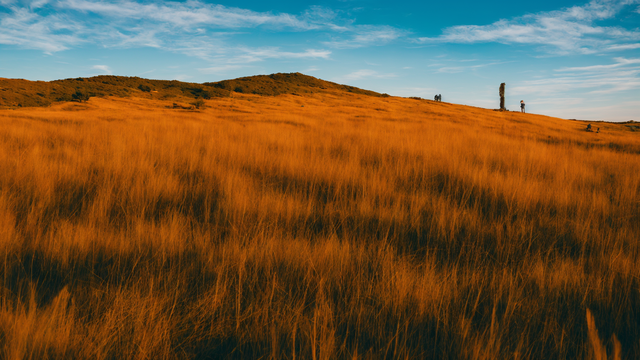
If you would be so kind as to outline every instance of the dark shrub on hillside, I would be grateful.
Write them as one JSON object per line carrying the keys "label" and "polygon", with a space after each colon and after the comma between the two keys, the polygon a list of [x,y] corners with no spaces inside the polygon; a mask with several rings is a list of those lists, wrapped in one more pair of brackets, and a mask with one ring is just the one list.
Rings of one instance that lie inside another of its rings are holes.
{"label": "dark shrub on hillside", "polygon": [[205,107],[205,103],[204,100],[200,99],[197,99],[196,101],[189,103],[192,105],[197,109],[203,108]]}
{"label": "dark shrub on hillside", "polygon": [[90,97],[89,93],[85,91],[82,91],[78,89],[72,96],[73,100],[75,100],[81,102],[88,101]]}
{"label": "dark shrub on hillside", "polygon": [[197,98],[210,99],[212,96],[211,92],[208,91],[198,87],[199,88],[191,88],[187,89]]}

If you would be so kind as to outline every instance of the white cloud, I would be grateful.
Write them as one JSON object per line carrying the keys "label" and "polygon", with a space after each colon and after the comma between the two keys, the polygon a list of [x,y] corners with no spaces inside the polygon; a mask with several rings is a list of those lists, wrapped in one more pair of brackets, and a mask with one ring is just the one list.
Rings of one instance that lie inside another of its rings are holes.
{"label": "white cloud", "polygon": [[396,75],[392,73],[386,74],[382,74],[375,71],[374,70],[362,69],[349,74],[344,76],[343,78],[349,80],[359,80],[371,78],[383,79],[396,77]]}
{"label": "white cloud", "polygon": [[59,51],[65,50],[84,41],[77,33],[83,31],[83,25],[61,15],[55,14],[43,17],[28,9],[16,7],[10,4],[11,16],[4,16],[0,18],[0,44],[16,45],[24,48],[41,50],[46,53],[50,54]]}
{"label": "white cloud", "polygon": [[614,104],[594,104],[590,103],[564,104],[559,105],[558,108],[551,110],[552,116],[556,116],[569,119],[590,120],[619,121],[626,121],[633,120],[638,121],[640,118],[640,113],[637,112],[631,115],[629,109],[636,109],[640,108],[640,101],[626,101]]}
{"label": "white cloud", "polygon": [[608,47],[607,49],[612,51],[623,50],[629,50],[636,49],[640,48],[640,43],[636,43],[634,44],[629,44],[613,45]]}
{"label": "white cloud", "polygon": [[[319,6],[312,6],[304,12],[302,18],[309,23],[320,27],[324,26],[336,31],[348,31],[348,28],[343,24],[337,24],[342,21],[340,20],[339,13],[331,9]],[[350,23],[351,21],[346,20],[346,23]]]}
{"label": "white cloud", "polygon": [[42,7],[48,3],[49,3],[49,0],[34,0],[36,1],[31,1],[30,6],[30,8],[34,9]]}
{"label": "white cloud", "polygon": [[302,52],[291,52],[281,51],[277,48],[269,48],[253,49],[245,48],[243,50],[245,54],[237,58],[239,62],[250,62],[261,61],[272,58],[280,59],[284,58],[289,59],[304,59],[309,58],[316,59],[320,58],[324,59],[328,59],[332,51],[313,49],[308,49]]}
{"label": "white cloud", "polygon": [[[269,59],[328,59],[332,52],[327,50],[310,49],[300,52],[281,51],[278,47],[262,48],[237,47],[233,48],[224,49],[224,52],[228,52],[234,54],[216,59],[212,59],[212,62],[220,64],[224,63],[231,64],[246,64],[263,61]],[[224,65],[215,65],[218,66],[226,66]]]}
{"label": "white cloud", "polygon": [[[475,65],[461,66],[444,66],[438,69],[437,72],[440,73],[459,73],[464,72],[470,70],[474,70],[485,67],[495,65],[503,64],[506,62],[493,62],[489,63]],[[464,60],[460,61],[464,63]],[[472,61],[476,61],[474,60],[469,60]]]}
{"label": "white cloud", "polygon": [[251,66],[250,64],[263,61],[269,59],[326,59],[330,57],[331,52],[326,50],[309,49],[302,52],[292,52],[282,51],[278,48],[261,48],[255,49],[243,47],[239,47],[231,51],[235,54],[240,54],[228,58],[220,59],[213,61],[216,65],[210,67],[198,69],[201,72],[209,74],[223,74],[232,71],[237,70]]}
{"label": "white cloud", "polygon": [[[299,15],[284,13],[261,12],[207,3],[201,0],[192,0],[184,2],[152,2],[129,0],[102,1],[92,0],[37,0],[25,5],[23,1],[0,0],[7,11],[0,13],[0,43],[30,49],[37,49],[49,54],[89,44],[110,48],[152,47],[196,57],[209,61],[213,64],[210,71],[216,71],[234,64],[243,64],[272,59],[329,59],[332,52],[321,47],[352,48],[385,44],[404,36],[403,31],[387,26],[352,25],[353,20],[342,17],[342,13],[314,5]],[[313,31],[318,35],[332,40],[310,49],[299,51],[285,51],[279,49],[279,40],[274,40],[273,46],[253,48],[233,40],[251,33],[258,28],[274,32],[290,32]]]}
{"label": "white cloud", "polygon": [[231,71],[238,70],[247,67],[246,65],[245,65],[224,64],[226,65],[214,66],[213,65],[212,67],[197,69],[203,73],[208,74],[223,74],[228,72]]}
{"label": "white cloud", "polygon": [[173,76],[173,80],[184,81],[186,81],[193,78],[192,76],[183,74],[181,74]]}
{"label": "white cloud", "polygon": [[595,65],[583,67],[572,67],[557,69],[556,72],[572,72],[579,71],[586,72],[584,71],[593,72],[597,72],[604,71],[617,68],[622,67],[627,65],[640,64],[640,59],[628,59],[620,57],[613,59],[617,62],[613,64],[603,65]]}
{"label": "white cloud", "polygon": [[342,39],[324,42],[325,45],[340,49],[351,48],[357,48],[374,45],[384,45],[406,35],[408,32],[388,26],[356,26],[348,28],[350,30],[347,39]]}
{"label": "white cloud", "polygon": [[615,58],[615,63],[603,65],[597,65],[581,67],[568,67],[555,70],[556,75],[551,77],[527,81],[522,82],[512,89],[512,93],[525,94],[543,94],[547,95],[581,91],[590,94],[610,94],[619,93],[640,88],[640,59]]}
{"label": "white cloud", "polygon": [[253,27],[263,25],[267,25],[296,28],[305,30],[315,26],[291,14],[274,14],[267,12],[257,12],[249,10],[203,3],[199,1],[189,1],[185,3],[175,2],[165,2],[160,5],[151,3],[140,3],[133,1],[105,2],[99,2],[87,0],[64,0],[55,5],[60,8],[93,13],[119,19],[129,19],[155,21],[190,28],[201,25],[214,26],[225,28]]}
{"label": "white cloud", "polygon": [[92,66],[92,69],[97,70],[104,74],[111,75],[112,73],[112,71],[109,66],[105,65],[96,65]]}
{"label": "white cloud", "polygon": [[424,37],[415,40],[420,43],[436,43],[440,42],[459,43],[494,42],[508,44],[530,44],[539,45],[549,52],[560,54],[579,53],[587,54],[611,50],[633,49],[640,38],[640,30],[629,30],[619,27],[596,26],[593,22],[614,18],[626,5],[637,4],[640,0],[593,0],[584,6],[576,6],[561,10],[527,15],[508,20],[501,20],[489,25],[470,25],[456,26],[445,29],[443,35],[433,38]]}

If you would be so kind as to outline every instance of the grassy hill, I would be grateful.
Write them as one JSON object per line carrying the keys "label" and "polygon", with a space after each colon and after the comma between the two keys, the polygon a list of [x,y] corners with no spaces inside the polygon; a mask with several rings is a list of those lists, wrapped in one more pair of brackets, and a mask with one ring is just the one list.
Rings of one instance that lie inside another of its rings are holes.
{"label": "grassy hill", "polygon": [[[640,358],[640,137],[633,124],[598,123],[599,133],[585,131],[586,123],[530,114],[503,112],[425,100],[365,95],[306,76],[278,75],[199,86],[233,94],[204,100],[205,106],[193,111],[171,106],[176,100],[136,90],[138,78],[125,87],[114,76],[114,89],[128,89],[135,97],[93,97],[85,102],[53,102],[49,107],[0,109],[0,359],[358,359],[591,359],[599,344],[612,354],[618,339],[624,360]],[[193,91],[162,87],[150,81],[146,85],[158,91],[174,91],[177,99],[194,99]],[[75,84],[94,81],[67,80]]]}
{"label": "grassy hill", "polygon": [[298,73],[255,76],[204,84],[182,82],[178,81],[153,80],[134,77],[112,76],[99,76],[87,78],[79,78],[59,80],[47,82],[0,78],[0,107],[26,107],[49,106],[55,102],[76,101],[83,101],[87,98],[112,96],[117,97],[138,97],[160,99],[170,99],[187,101],[191,99],[207,99],[230,96],[234,92],[273,96],[284,94],[308,94],[329,89],[343,90],[352,93],[373,96],[382,96],[377,93],[349,86],[336,84]]}
{"label": "grassy hill", "polygon": [[278,74],[254,76],[222,81],[214,83],[204,83],[203,85],[237,92],[272,96],[286,94],[301,95],[322,92],[329,89],[343,91],[356,94],[372,96],[385,96],[382,94],[346,85],[342,85],[322,80],[309,76],[298,73],[278,73]]}

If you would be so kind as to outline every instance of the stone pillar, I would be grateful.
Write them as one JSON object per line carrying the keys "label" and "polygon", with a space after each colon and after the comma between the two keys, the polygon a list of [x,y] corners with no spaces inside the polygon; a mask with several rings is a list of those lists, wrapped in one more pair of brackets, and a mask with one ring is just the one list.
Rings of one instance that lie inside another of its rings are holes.
{"label": "stone pillar", "polygon": [[505,105],[505,83],[501,83],[500,86],[499,90],[500,100],[500,110],[506,110]]}

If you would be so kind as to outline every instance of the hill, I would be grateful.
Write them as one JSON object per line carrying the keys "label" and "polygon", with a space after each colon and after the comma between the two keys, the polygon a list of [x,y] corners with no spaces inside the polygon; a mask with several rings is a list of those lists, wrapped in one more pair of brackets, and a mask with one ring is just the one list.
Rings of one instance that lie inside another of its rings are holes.
{"label": "hill", "polygon": [[317,93],[328,89],[339,90],[356,94],[372,96],[385,96],[382,94],[346,85],[342,85],[298,73],[279,73],[270,75],[261,75],[222,81],[214,83],[204,83],[203,85],[226,90],[253,94],[273,96],[277,95],[288,94],[299,95]]}
{"label": "hill", "polygon": [[280,74],[254,76],[203,84],[162,80],[153,80],[136,77],[112,76],[98,76],[87,78],[74,78],[47,82],[0,78],[0,107],[26,107],[49,106],[55,102],[76,101],[83,101],[91,97],[104,97],[108,96],[123,97],[135,97],[184,100],[193,99],[209,99],[230,96],[232,92],[272,96],[284,94],[308,94],[329,89],[335,89],[358,94],[373,96],[382,96],[377,93],[345,85],[341,85],[298,73]]}
{"label": "hill", "polygon": [[[186,110],[171,104],[195,98],[176,87],[175,99],[135,91],[138,78],[125,88],[137,96],[93,97],[83,102],[56,102],[47,107],[0,109],[0,359],[593,359],[593,349],[603,345],[611,353],[618,339],[624,359],[640,359],[640,133],[630,124],[599,123],[600,133],[584,131],[587,123],[530,114],[504,112],[419,99],[363,95],[301,76],[228,81],[219,90],[246,85],[240,93],[205,100],[201,108]],[[273,82],[291,94],[268,96],[252,94]]]}

